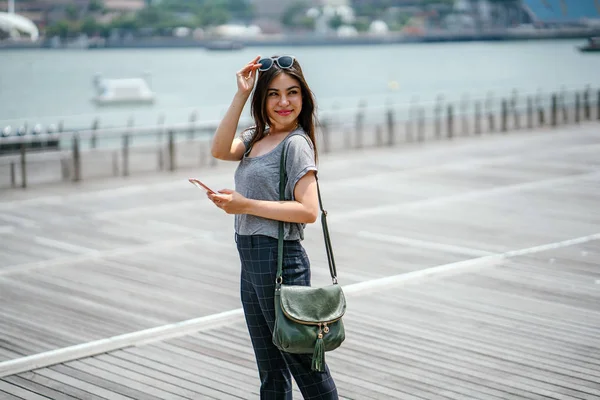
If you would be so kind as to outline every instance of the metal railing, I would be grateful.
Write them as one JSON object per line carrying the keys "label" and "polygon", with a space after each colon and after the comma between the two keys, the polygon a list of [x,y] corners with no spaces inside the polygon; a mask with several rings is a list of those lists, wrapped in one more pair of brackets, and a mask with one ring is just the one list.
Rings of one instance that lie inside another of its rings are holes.
{"label": "metal railing", "polygon": [[[573,124],[586,120],[600,120],[600,90],[584,89],[550,93],[520,94],[515,90],[510,97],[495,98],[491,92],[483,98],[470,98],[465,95],[458,101],[447,101],[440,95],[432,102],[422,103],[416,98],[408,104],[390,104],[382,106],[369,106],[364,102],[351,109],[335,109],[319,114],[318,136],[320,153],[370,146],[391,146],[403,142],[415,142],[498,132]],[[85,130],[47,134],[0,137],[0,187],[25,188],[32,185],[64,181],[76,182],[86,179],[109,177],[191,168],[216,166],[217,162],[210,154],[210,142],[217,125],[216,121],[200,122],[191,120],[184,124]],[[242,118],[239,127],[253,124],[249,118]]]}

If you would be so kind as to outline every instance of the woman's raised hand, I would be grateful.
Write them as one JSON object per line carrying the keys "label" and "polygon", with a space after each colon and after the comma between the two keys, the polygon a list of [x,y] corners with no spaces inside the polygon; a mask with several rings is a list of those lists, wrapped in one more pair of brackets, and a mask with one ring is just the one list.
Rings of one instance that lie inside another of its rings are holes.
{"label": "woman's raised hand", "polygon": [[245,65],[242,69],[237,72],[237,81],[238,91],[248,95],[253,89],[257,72],[256,72],[261,65],[257,63],[261,56],[256,56],[252,61]]}

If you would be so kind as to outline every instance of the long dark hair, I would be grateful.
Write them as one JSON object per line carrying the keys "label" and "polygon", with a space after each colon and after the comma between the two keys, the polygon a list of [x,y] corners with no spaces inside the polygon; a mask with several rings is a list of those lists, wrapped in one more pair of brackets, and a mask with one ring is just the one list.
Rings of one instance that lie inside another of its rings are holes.
{"label": "long dark hair", "polygon": [[282,69],[274,62],[272,67],[266,71],[258,72],[257,83],[252,97],[251,106],[251,113],[255,122],[255,127],[251,128],[255,131],[249,146],[252,147],[254,144],[265,136],[266,125],[271,125],[266,109],[267,95],[269,86],[273,79],[282,73],[284,73],[296,79],[299,83],[301,89],[302,101],[302,109],[298,117],[298,124],[309,137],[313,145],[315,154],[315,162],[317,159],[317,148],[315,134],[315,128],[316,120],[314,96],[305,79],[300,65],[295,58],[291,68]]}

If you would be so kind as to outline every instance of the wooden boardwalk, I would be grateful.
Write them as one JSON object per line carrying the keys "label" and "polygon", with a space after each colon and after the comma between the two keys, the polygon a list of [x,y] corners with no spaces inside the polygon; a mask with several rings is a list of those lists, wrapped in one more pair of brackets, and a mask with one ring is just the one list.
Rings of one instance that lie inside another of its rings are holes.
{"label": "wooden boardwalk", "polygon": [[[600,399],[600,127],[594,123],[562,130],[543,130],[330,154],[321,159],[320,176],[340,277],[348,298],[347,342],[326,357],[343,398],[362,399]],[[152,399],[257,398],[258,379],[239,301],[239,263],[232,236],[233,217],[220,214],[186,179],[190,172],[178,172],[171,176],[146,176],[138,180],[115,180],[0,193],[0,399]],[[305,245],[313,263],[313,285],[327,284],[328,271],[318,224],[308,228]],[[233,165],[220,165],[207,176],[193,174],[215,188],[232,187]]]}

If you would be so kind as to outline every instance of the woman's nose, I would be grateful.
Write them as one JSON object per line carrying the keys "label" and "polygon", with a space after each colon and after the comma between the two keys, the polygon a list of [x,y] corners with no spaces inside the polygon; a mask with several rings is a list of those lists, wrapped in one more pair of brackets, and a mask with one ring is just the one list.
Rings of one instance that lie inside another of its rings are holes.
{"label": "woman's nose", "polygon": [[281,105],[285,105],[289,104],[289,102],[287,98],[288,97],[284,95],[280,97],[280,103]]}

